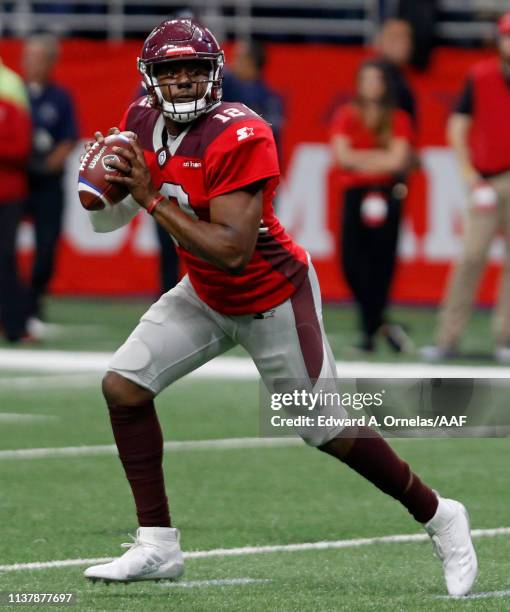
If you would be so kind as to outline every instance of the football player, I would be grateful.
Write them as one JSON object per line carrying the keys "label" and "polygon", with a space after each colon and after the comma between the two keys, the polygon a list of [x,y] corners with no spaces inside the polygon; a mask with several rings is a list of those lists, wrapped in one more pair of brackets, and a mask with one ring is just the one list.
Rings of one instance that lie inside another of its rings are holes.
{"label": "football player", "polygon": [[[323,328],[319,284],[308,254],[283,229],[273,211],[272,200],[279,177],[277,154],[270,126],[245,105],[221,102],[221,90],[224,55],[212,33],[194,20],[165,20],[147,37],[137,64],[147,88],[147,96],[130,105],[118,129],[131,135],[133,151],[118,147],[119,162],[111,163],[122,175],[107,175],[109,181],[126,185],[131,195],[124,201],[107,209],[89,213],[96,232],[113,231],[144,209],[174,238],[188,274],[145,313],[136,328],[112,358],[102,385],[120,458],[133,493],[139,524],[135,541],[126,553],[109,563],[88,568],[85,572],[87,579],[122,582],[178,578],[183,571],[183,558],[179,543],[179,530],[171,525],[162,469],[163,439],[154,404],[155,397],[170,384],[239,343],[249,352],[268,390],[275,390],[280,379],[305,381],[315,391],[328,388],[336,377],[335,362]],[[404,505],[416,521],[424,525],[442,559],[448,592],[455,596],[469,592],[478,571],[465,507],[457,501],[444,499],[425,485],[379,434],[365,427],[344,428],[334,427],[298,427],[298,433],[311,446],[338,459]],[[340,407],[318,407],[322,413],[344,416]]]}

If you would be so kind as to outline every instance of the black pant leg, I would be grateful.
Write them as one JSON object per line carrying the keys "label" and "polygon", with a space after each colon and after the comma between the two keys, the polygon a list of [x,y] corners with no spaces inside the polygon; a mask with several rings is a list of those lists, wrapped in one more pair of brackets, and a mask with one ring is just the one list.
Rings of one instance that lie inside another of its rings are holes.
{"label": "black pant leg", "polygon": [[361,203],[365,190],[360,188],[353,188],[345,191],[344,196],[341,241],[342,266],[344,275],[356,301],[362,329],[365,336],[369,338],[373,335],[371,322],[370,301],[371,260],[366,243],[366,232],[361,219]]}
{"label": "black pant leg", "polygon": [[168,232],[159,224],[157,224],[157,235],[160,247],[160,273],[161,293],[165,293],[174,287],[178,281],[178,257],[174,243]]}
{"label": "black pant leg", "polygon": [[400,223],[400,216],[401,202],[392,196],[388,189],[379,189],[387,198],[388,209],[386,218],[381,225],[374,227],[365,226],[365,236],[364,240],[370,261],[370,281],[367,291],[365,309],[367,313],[367,325],[371,334],[375,333],[384,322],[385,313],[388,303],[389,295],[395,269]]}
{"label": "black pant leg", "polygon": [[64,203],[64,197],[61,177],[50,177],[32,182],[31,189],[30,202],[28,208],[33,217],[36,247],[33,265],[29,301],[29,316],[41,317],[41,302],[54,271],[56,251],[61,232]]}
{"label": "black pant leg", "polygon": [[18,226],[22,215],[22,203],[18,202],[0,203],[0,316],[5,336],[10,340],[17,340],[25,334],[26,312],[25,295],[18,277],[16,254],[16,239]]}
{"label": "black pant leg", "polygon": [[[363,332],[366,338],[371,339],[384,321],[384,316],[394,272],[400,222],[400,201],[392,196],[388,189],[372,188],[359,188],[347,190],[344,195],[344,209],[342,231],[342,260],[345,277],[352,291],[358,306]],[[385,194],[388,200],[388,215],[381,225],[374,227],[366,225],[361,218],[361,204],[366,192],[375,190]]]}
{"label": "black pant leg", "polygon": [[380,227],[372,228],[372,234],[370,242],[371,262],[373,281],[371,285],[371,298],[374,326],[378,325],[376,329],[384,322],[384,314],[387,308],[390,290],[394,276],[401,217],[401,201],[393,196],[388,189],[385,194],[388,202],[388,214],[386,220]]}

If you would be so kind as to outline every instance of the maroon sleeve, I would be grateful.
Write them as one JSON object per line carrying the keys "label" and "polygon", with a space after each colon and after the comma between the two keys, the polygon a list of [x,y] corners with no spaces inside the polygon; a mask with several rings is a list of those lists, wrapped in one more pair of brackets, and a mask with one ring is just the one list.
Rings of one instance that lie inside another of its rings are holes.
{"label": "maroon sleeve", "polygon": [[120,122],[119,127],[120,131],[130,131],[136,134],[140,145],[145,151],[153,151],[153,137],[155,126],[160,116],[160,112],[149,105],[147,97],[145,96],[131,104],[124,114]]}
{"label": "maroon sleeve", "polygon": [[146,97],[138,98],[138,99],[131,103],[124,113],[120,122],[119,127],[120,131],[127,131],[125,130],[133,131],[131,126],[132,120],[133,115],[136,113],[136,109],[140,109],[147,108]]}
{"label": "maroon sleeve", "polygon": [[248,119],[231,126],[222,132],[207,148],[205,155],[205,172],[206,182],[209,198],[213,198],[226,193],[234,191],[261,180],[280,175],[278,157],[274,139],[270,126],[259,119]]}
{"label": "maroon sleeve", "polygon": [[128,129],[127,126],[127,121],[129,112],[131,108],[130,106],[125,112],[119,124],[119,127],[120,131],[125,131]]}
{"label": "maroon sleeve", "polygon": [[0,161],[15,164],[19,164],[25,162],[28,158],[31,148],[31,123],[29,114],[26,109],[8,101],[2,100],[0,104],[1,121],[0,122]]}

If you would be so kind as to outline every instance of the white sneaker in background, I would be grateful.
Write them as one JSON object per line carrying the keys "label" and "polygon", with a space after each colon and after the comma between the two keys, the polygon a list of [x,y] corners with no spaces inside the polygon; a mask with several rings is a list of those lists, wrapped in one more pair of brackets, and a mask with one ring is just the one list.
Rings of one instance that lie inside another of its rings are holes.
{"label": "white sneaker in background", "polygon": [[435,516],[425,525],[425,529],[430,536],[437,555],[443,564],[443,571],[448,593],[453,596],[461,597],[469,593],[475,581],[477,574],[477,557],[472,543],[468,515],[464,506],[458,501],[438,497],[439,503]]}
{"label": "white sneaker in background", "polygon": [[98,580],[106,582],[128,582],[146,580],[169,580],[179,578],[184,572],[183,556],[180,546],[180,535],[178,530],[174,528],[158,527],[139,527],[133,542],[121,545],[129,550],[120,557],[109,563],[93,566],[85,570],[84,576],[94,582]]}
{"label": "white sneaker in background", "polygon": [[506,345],[500,345],[495,349],[494,353],[494,357],[496,361],[502,364],[510,365],[510,346]]}
{"label": "white sneaker in background", "polygon": [[435,362],[454,358],[458,355],[454,348],[444,348],[436,345],[422,346],[418,351],[418,355],[425,361],[430,362]]}
{"label": "white sneaker in background", "polygon": [[36,317],[32,317],[27,320],[26,327],[27,333],[32,337],[39,340],[45,338],[47,334],[47,328],[45,323]]}
{"label": "white sneaker in background", "polygon": [[63,336],[65,333],[66,327],[63,325],[52,323],[46,323],[36,317],[32,317],[27,320],[26,327],[27,333],[30,337],[37,341],[57,338]]}

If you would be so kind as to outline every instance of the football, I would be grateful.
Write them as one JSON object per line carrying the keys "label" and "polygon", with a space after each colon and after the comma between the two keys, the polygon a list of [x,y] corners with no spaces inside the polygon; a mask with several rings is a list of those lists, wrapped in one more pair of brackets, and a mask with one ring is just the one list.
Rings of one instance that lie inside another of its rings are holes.
{"label": "football", "polygon": [[121,176],[121,172],[109,166],[109,162],[119,160],[128,163],[125,159],[113,152],[113,147],[117,146],[132,150],[129,138],[123,134],[109,135],[103,142],[95,142],[82,159],[79,170],[78,192],[81,204],[86,210],[100,210],[117,203],[124,199],[130,193],[125,186],[108,182],[105,178],[105,173]]}

